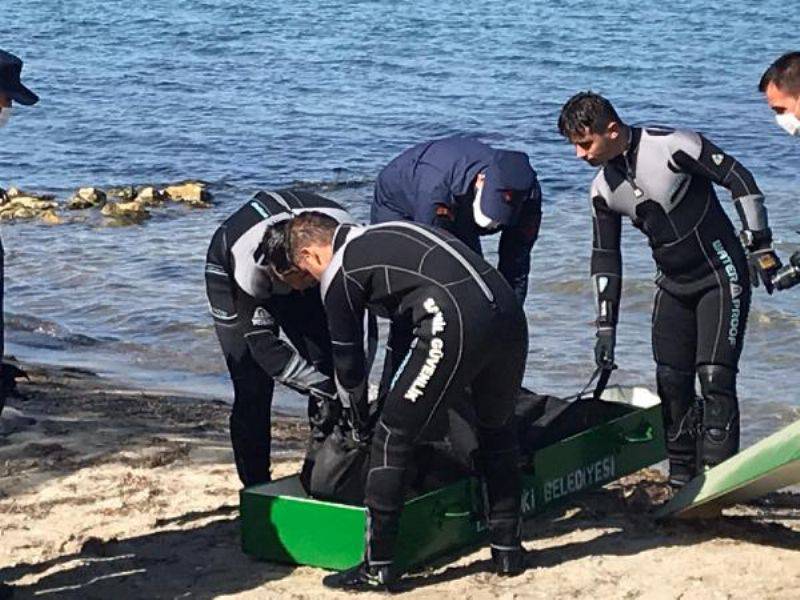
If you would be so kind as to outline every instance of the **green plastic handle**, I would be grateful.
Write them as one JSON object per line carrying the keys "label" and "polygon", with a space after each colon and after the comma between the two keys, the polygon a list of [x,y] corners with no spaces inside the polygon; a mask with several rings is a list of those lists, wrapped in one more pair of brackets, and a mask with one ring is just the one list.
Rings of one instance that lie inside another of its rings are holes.
{"label": "green plastic handle", "polygon": [[448,519],[465,518],[469,518],[473,515],[472,511],[462,511],[458,512],[444,512],[443,517]]}
{"label": "green plastic handle", "polygon": [[622,433],[619,435],[619,439],[624,442],[633,444],[640,443],[646,443],[654,440],[654,428],[648,423],[644,429],[636,432]]}

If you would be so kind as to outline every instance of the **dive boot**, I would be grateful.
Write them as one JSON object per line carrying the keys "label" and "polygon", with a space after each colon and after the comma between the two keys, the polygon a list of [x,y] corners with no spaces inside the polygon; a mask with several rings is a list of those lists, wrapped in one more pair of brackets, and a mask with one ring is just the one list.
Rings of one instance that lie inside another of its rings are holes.
{"label": "dive boot", "polygon": [[491,552],[494,572],[498,575],[503,576],[515,576],[521,574],[525,569],[525,561],[526,551],[521,545],[515,548],[505,547],[504,548],[492,547]]}
{"label": "dive boot", "polygon": [[350,569],[329,575],[323,578],[322,582],[325,587],[355,592],[365,591],[392,591],[397,580],[396,576],[392,573],[390,564],[378,565],[368,565],[365,561]]}

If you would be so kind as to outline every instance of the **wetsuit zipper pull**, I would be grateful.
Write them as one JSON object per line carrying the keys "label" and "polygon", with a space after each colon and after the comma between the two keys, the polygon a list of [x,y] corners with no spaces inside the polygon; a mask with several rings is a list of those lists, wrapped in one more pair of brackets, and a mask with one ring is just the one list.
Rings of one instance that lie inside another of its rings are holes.
{"label": "wetsuit zipper pull", "polygon": [[637,199],[641,198],[644,194],[643,190],[639,188],[635,181],[635,177],[627,155],[623,154],[626,170],[626,178],[629,183],[632,187],[634,195]]}

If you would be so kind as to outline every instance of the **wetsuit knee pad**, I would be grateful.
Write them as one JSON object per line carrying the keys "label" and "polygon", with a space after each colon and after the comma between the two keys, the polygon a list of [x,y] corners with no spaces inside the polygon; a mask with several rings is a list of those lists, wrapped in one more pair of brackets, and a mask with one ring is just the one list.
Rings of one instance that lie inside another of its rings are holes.
{"label": "wetsuit knee pad", "polygon": [[675,485],[683,485],[696,476],[699,470],[699,441],[698,430],[700,426],[700,417],[695,392],[695,372],[684,371],[665,365],[658,365],[656,374],[657,378],[657,389],[661,404],[670,474],[670,481]]}
{"label": "wetsuit knee pad", "polygon": [[736,394],[736,372],[731,368],[720,365],[701,365],[698,370],[703,400],[703,421],[702,458],[704,465],[713,466],[736,454],[739,448],[740,434],[740,422],[738,402]]}

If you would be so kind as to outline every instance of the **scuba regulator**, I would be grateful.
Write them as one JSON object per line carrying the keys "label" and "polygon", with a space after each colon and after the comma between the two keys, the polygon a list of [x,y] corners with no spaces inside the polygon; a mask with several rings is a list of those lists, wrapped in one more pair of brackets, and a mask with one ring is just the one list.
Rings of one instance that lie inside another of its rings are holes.
{"label": "scuba regulator", "polygon": [[789,264],[784,266],[780,269],[772,276],[771,280],[774,287],[779,290],[783,290],[791,288],[800,282],[800,250],[793,253],[790,258]]}

